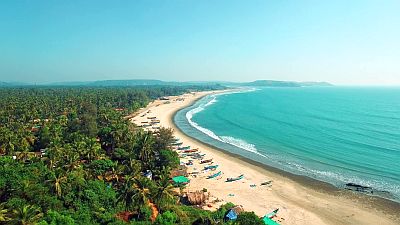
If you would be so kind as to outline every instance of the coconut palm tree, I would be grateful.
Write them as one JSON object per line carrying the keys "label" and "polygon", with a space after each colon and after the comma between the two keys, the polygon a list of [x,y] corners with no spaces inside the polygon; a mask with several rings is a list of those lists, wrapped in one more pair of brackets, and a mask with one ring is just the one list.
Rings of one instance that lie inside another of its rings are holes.
{"label": "coconut palm tree", "polygon": [[67,178],[61,169],[59,169],[55,171],[50,175],[52,176],[47,182],[51,183],[51,187],[52,186],[54,191],[59,198],[62,194],[62,188],[63,184],[67,181]]}
{"label": "coconut palm tree", "polygon": [[43,217],[43,213],[41,212],[40,208],[35,206],[29,205],[24,205],[12,211],[12,218],[10,221],[11,223],[21,225],[33,225],[37,223],[39,219]]}
{"label": "coconut palm tree", "polygon": [[97,142],[95,138],[91,138],[86,140],[86,152],[85,150],[86,158],[90,161],[98,158],[100,153],[101,147],[102,146],[98,143]]}
{"label": "coconut palm tree", "polygon": [[176,203],[176,200],[174,194],[174,187],[171,183],[169,177],[165,174],[160,176],[160,180],[158,180],[156,184],[156,188],[153,189],[153,197],[155,202],[160,208],[167,207],[172,204]]}
{"label": "coconut palm tree", "polygon": [[144,165],[149,166],[151,161],[153,160],[154,152],[153,146],[154,142],[154,139],[151,133],[149,132],[139,132],[138,135],[137,145],[135,149],[137,154],[137,157],[142,161]]}
{"label": "coconut palm tree", "polygon": [[120,190],[120,193],[118,198],[118,202],[122,202],[124,205],[126,210],[135,210],[133,209],[146,205],[147,207],[151,195],[151,191],[150,191],[153,187],[151,182],[152,181],[148,179],[140,176],[138,177],[134,177],[126,176],[125,180],[125,184],[123,186]]}
{"label": "coconut palm tree", "polygon": [[0,225],[2,222],[6,222],[10,220],[12,218],[9,218],[9,213],[8,209],[5,208],[5,203],[1,203],[0,206]]}

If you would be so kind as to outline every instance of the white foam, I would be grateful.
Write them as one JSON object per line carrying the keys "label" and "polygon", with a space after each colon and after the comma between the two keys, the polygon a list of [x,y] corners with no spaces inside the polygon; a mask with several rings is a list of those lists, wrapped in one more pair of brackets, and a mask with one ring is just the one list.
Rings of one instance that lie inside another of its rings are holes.
{"label": "white foam", "polygon": [[358,176],[345,173],[336,172],[313,169],[304,167],[305,166],[292,162],[287,162],[288,165],[293,168],[310,176],[318,178],[325,181],[332,182],[337,184],[354,183],[364,186],[371,187],[377,190],[384,190],[388,191],[396,196],[400,196],[400,186],[393,183],[389,183],[382,180],[362,178]]}
{"label": "white foam", "polygon": [[214,133],[212,131],[198,125],[196,122],[192,121],[192,116],[204,110],[206,106],[208,106],[216,102],[216,98],[215,96],[211,96],[214,98],[205,104],[201,104],[197,107],[188,111],[186,114],[186,117],[190,125],[207,135],[214,139],[221,141],[221,139]]}
{"label": "white foam", "polygon": [[246,141],[232,137],[228,136],[224,136],[220,137],[210,130],[201,126],[192,120],[193,116],[198,113],[202,111],[207,107],[217,102],[217,96],[232,94],[250,92],[258,90],[259,89],[252,88],[254,89],[245,89],[237,91],[227,92],[207,96],[211,98],[211,99],[205,103],[202,103],[197,107],[188,111],[186,114],[186,117],[190,125],[208,136],[218,141],[237,147],[250,152],[255,153],[261,156],[265,156],[257,151],[255,145],[247,143]]}
{"label": "white foam", "polygon": [[226,136],[222,136],[220,137],[222,141],[223,142],[229,144],[230,144],[239,148],[244,149],[251,152],[256,153],[258,153],[256,148],[254,144],[250,144],[243,140],[234,138],[235,137]]}
{"label": "white foam", "polygon": [[203,106],[206,107],[211,105],[215,103],[216,101],[217,103],[217,101],[216,97],[217,98],[214,94],[212,97],[214,98]]}

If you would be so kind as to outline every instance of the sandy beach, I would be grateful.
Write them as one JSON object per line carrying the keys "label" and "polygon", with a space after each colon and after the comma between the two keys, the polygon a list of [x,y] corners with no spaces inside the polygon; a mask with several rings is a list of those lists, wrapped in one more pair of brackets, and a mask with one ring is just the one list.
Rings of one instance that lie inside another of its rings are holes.
{"label": "sandy beach", "polygon": [[[199,92],[170,98],[167,104],[165,100],[156,100],[143,109],[130,120],[139,125],[148,120],[147,117],[156,117],[160,122],[159,126],[173,128],[175,136],[180,139],[184,146],[191,146],[191,148],[198,148],[202,154],[206,154],[204,159],[213,159],[213,165],[219,165],[218,170],[206,172],[201,171],[207,164],[199,164],[198,160],[194,160],[193,165],[189,166],[189,172],[200,172],[196,177],[190,176],[190,182],[186,189],[190,191],[201,190],[205,188],[210,192],[214,199],[218,199],[222,201],[215,204],[209,209],[215,209],[221,204],[228,202],[243,206],[246,211],[254,211],[257,215],[262,216],[277,208],[280,208],[277,219],[280,224],[400,224],[400,204],[379,198],[337,189],[331,185],[308,178],[291,174],[230,154],[198,141],[182,133],[173,123],[173,117],[178,110],[191,105],[198,99],[214,92]],[[244,173],[244,178],[238,181],[227,183],[225,178],[238,176]],[[206,177],[219,171],[224,173],[216,179],[206,179]],[[259,185],[267,181],[272,181],[270,185]],[[184,158],[180,161],[186,162],[189,160]]]}

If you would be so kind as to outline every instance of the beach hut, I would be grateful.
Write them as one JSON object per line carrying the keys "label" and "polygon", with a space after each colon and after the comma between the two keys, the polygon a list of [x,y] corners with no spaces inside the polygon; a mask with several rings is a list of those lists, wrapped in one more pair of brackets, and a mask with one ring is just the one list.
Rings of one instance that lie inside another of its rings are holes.
{"label": "beach hut", "polygon": [[182,165],[181,164],[178,168],[171,171],[170,178],[178,176],[188,176],[187,167]]}
{"label": "beach hut", "polygon": [[187,198],[189,203],[192,205],[201,205],[205,203],[209,198],[209,195],[206,195],[204,191],[198,191],[194,192],[191,192],[187,194]]}
{"label": "beach hut", "polygon": [[152,180],[152,172],[150,170],[146,170],[146,172],[144,174],[145,177],[151,180]]}
{"label": "beach hut", "polygon": [[236,220],[238,215],[244,211],[243,207],[238,205],[234,207],[229,210],[225,217],[226,219],[231,220]]}
{"label": "beach hut", "polygon": [[175,176],[177,177],[173,177],[172,179],[175,184],[186,184],[190,182],[190,181],[187,177],[183,176]]}

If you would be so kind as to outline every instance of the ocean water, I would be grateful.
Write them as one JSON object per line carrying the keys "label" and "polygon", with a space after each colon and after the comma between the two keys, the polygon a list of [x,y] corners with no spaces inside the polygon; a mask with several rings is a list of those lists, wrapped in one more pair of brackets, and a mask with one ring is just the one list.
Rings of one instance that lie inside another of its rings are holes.
{"label": "ocean water", "polygon": [[207,96],[197,102],[192,106],[178,112],[174,119],[178,127],[187,134],[201,141],[265,164],[293,173],[310,177],[333,184],[340,187],[349,182],[371,187],[377,190],[390,192],[386,197],[399,202],[400,196],[400,88],[356,87],[328,87],[322,88],[309,87],[305,88],[271,88],[249,89],[228,93]]}

